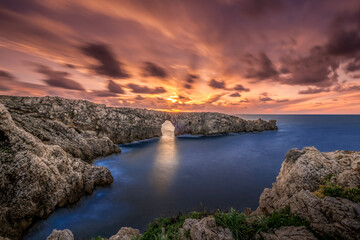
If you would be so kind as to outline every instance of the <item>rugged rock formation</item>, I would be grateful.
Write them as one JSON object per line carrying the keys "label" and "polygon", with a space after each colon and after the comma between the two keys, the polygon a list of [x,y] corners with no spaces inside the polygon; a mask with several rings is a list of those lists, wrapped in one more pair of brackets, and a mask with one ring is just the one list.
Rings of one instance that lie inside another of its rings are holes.
{"label": "rugged rock formation", "polygon": [[110,184],[112,180],[112,176],[106,168],[93,166],[83,161],[91,162],[94,158],[120,152],[116,144],[129,142],[161,136],[161,127],[165,120],[169,120],[175,125],[175,135],[186,134],[199,134],[208,135],[247,131],[260,131],[277,129],[275,121],[268,122],[261,120],[247,121],[237,117],[218,113],[192,113],[174,114],[143,109],[123,108],[112,108],[82,100],[72,100],[55,97],[22,97],[0,96],[0,223],[0,236],[9,237],[13,239],[19,238],[24,230],[36,219],[47,217],[56,207],[75,202],[86,193],[91,193],[95,186]]}
{"label": "rugged rock formation", "polygon": [[95,186],[110,184],[113,180],[109,170],[103,167],[94,166],[87,163],[78,158],[74,158],[57,145],[49,145],[42,142],[36,137],[16,125],[7,109],[0,103],[0,136],[3,142],[0,151],[0,236],[7,237],[11,239],[19,238],[24,230],[32,223],[34,219],[47,217],[56,207],[77,201],[80,197],[86,193],[91,193]]}
{"label": "rugged rock formation", "polygon": [[225,229],[219,226],[217,226],[215,219],[212,217],[206,217],[200,220],[194,219],[186,219],[181,230],[184,234],[185,231],[189,231],[189,238],[186,238],[183,233],[183,239],[186,240],[232,240],[234,239],[231,232],[228,228]]}
{"label": "rugged rock formation", "polygon": [[360,239],[360,205],[347,199],[330,197],[319,198],[312,193],[317,190],[324,180],[331,177],[331,181],[344,187],[360,187],[360,173],[359,168],[360,156],[360,152],[340,151],[322,153],[313,147],[306,147],[301,150],[293,149],[288,152],[284,161],[276,182],[271,189],[265,189],[260,198],[258,212],[271,212],[275,209],[280,209],[289,206],[291,212],[304,218],[310,222],[312,228],[320,234],[337,237],[344,239]]}
{"label": "rugged rock formation", "polygon": [[276,120],[271,120],[268,122],[261,119],[255,120],[245,120],[236,116],[229,115],[220,113],[206,112],[202,112],[198,113],[176,113],[171,115],[171,121],[175,127],[175,135],[182,135],[186,134],[199,135],[211,135],[244,132],[262,131],[269,130],[274,130],[278,129],[276,125]]}

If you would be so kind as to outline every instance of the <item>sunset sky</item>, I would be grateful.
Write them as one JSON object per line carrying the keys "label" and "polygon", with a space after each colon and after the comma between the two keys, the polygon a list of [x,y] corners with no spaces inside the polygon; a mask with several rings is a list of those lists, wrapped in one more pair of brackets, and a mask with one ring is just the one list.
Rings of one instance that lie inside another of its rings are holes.
{"label": "sunset sky", "polygon": [[289,113],[326,114],[360,114],[360,0],[354,0],[156,0],[0,0],[0,94],[26,96],[57,96],[87,100],[112,106],[136,107],[176,111],[216,111],[228,113],[246,113],[285,114]]}

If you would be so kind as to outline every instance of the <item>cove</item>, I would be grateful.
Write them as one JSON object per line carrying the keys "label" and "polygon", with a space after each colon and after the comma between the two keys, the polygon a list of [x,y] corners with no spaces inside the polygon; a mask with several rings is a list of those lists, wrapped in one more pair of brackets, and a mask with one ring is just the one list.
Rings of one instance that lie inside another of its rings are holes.
{"label": "cove", "polygon": [[315,146],[321,151],[333,151],[339,149],[360,151],[360,115],[265,115],[259,116],[249,115],[241,115],[246,119],[256,119],[260,117],[264,119],[274,119],[278,121],[279,130],[259,133],[243,133],[209,137],[193,136],[173,137],[166,135],[160,138],[128,144],[120,146],[123,153],[99,159],[94,163],[109,168],[114,178],[114,182],[110,187],[98,188],[92,195],[83,197],[80,201],[69,207],[57,209],[49,218],[37,222],[23,239],[45,239],[54,228],[60,229],[69,228],[78,239],[89,239],[98,235],[109,237],[124,225],[144,230],[147,224],[156,217],[176,215],[180,212],[206,209],[211,211],[218,208],[226,210],[232,207],[243,211],[246,207],[257,208],[259,196],[265,187],[270,187],[275,180],[287,151],[292,148],[301,148],[305,146]]}

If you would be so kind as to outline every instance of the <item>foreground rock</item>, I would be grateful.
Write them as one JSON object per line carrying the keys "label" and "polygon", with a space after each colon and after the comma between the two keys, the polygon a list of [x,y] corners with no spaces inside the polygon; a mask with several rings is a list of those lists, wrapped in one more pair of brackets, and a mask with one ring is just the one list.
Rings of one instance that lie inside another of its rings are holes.
{"label": "foreground rock", "polygon": [[47,240],[74,240],[74,236],[72,232],[68,229],[62,230],[58,230],[54,229],[52,233],[48,236]]}
{"label": "foreground rock", "polygon": [[258,212],[270,212],[289,206],[292,213],[302,217],[310,223],[311,228],[320,234],[345,239],[360,239],[360,205],[347,199],[330,197],[319,198],[313,194],[324,181],[324,179],[331,177],[331,181],[344,187],[360,187],[360,169],[358,168],[360,159],[360,152],[338,151],[326,153],[322,153],[313,147],[308,147],[301,150],[293,149],[288,152],[284,161],[276,182],[271,189],[265,189],[260,198]]}
{"label": "foreground rock", "polygon": [[86,193],[91,193],[95,186],[106,185],[111,183],[113,179],[108,169],[101,167],[91,165],[78,158],[73,157],[57,145],[49,145],[45,144],[36,137],[16,125],[7,109],[0,103],[0,137],[2,141],[0,153],[0,236],[16,239],[20,237],[23,231],[32,223],[34,218],[45,218],[58,206],[63,206],[66,204],[75,202]]}
{"label": "foreground rock", "polygon": [[138,229],[134,229],[129,227],[122,227],[118,232],[117,234],[109,238],[109,240],[132,240],[140,235],[140,231]]}
{"label": "foreground rock", "polygon": [[[234,239],[231,232],[228,228],[225,229],[219,226],[217,226],[215,219],[212,217],[206,217],[200,220],[194,219],[186,219],[181,230],[179,230],[183,232],[183,239],[186,240],[232,240]],[[189,237],[184,236],[185,231],[189,231]]]}

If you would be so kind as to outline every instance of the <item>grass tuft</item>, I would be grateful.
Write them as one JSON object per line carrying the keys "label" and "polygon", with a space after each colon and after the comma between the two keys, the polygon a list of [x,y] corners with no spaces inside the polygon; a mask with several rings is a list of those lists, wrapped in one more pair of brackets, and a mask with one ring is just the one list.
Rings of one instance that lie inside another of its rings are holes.
{"label": "grass tuft", "polygon": [[257,216],[247,216],[232,209],[227,213],[216,213],[215,217],[217,224],[225,228],[229,228],[232,233],[234,238],[237,240],[253,239],[257,233],[262,232],[270,232],[283,226],[304,226],[309,227],[308,222],[290,213],[290,208],[286,208],[280,211],[274,211],[271,215]]}

